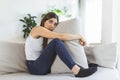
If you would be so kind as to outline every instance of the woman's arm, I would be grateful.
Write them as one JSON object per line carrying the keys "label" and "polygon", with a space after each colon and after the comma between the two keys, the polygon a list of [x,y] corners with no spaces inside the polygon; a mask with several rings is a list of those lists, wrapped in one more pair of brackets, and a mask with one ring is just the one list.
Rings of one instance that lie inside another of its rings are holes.
{"label": "woman's arm", "polygon": [[41,27],[37,26],[39,27],[34,27],[31,32],[32,35],[36,37],[40,37],[41,35],[41,37],[52,38],[58,38],[62,40],[71,40],[80,39],[81,37],[81,35],[76,34],[75,36],[75,34],[61,33],[54,32],[47,29],[43,27]]}
{"label": "woman's arm", "polygon": [[63,33],[59,33],[51,31],[43,27],[37,26],[38,27],[34,27],[31,31],[31,35],[35,38],[42,36],[42,37],[51,38],[58,38],[62,40],[75,40],[79,39],[81,43],[82,42],[86,42],[85,41],[81,35],[79,34],[73,34]]}

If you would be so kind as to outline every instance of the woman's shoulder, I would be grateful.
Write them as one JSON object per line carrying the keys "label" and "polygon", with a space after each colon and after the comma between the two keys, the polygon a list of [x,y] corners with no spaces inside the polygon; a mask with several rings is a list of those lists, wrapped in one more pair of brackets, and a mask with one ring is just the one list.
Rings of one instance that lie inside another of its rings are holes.
{"label": "woman's shoulder", "polygon": [[33,27],[33,29],[40,28],[42,28],[42,26],[37,26]]}
{"label": "woman's shoulder", "polygon": [[31,30],[35,30],[46,29],[44,27],[40,26],[36,26]]}
{"label": "woman's shoulder", "polygon": [[30,33],[33,38],[37,38],[40,37],[40,33],[42,32],[44,28],[41,26],[35,26],[31,31]]}
{"label": "woman's shoulder", "polygon": [[36,26],[32,28],[31,32],[35,32],[40,30],[41,28],[42,30],[42,26]]}

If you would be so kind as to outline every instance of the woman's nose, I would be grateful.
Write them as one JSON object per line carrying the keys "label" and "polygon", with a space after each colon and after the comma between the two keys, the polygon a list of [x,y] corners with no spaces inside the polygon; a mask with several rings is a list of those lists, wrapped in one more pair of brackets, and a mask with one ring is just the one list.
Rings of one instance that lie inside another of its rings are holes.
{"label": "woman's nose", "polygon": [[53,24],[51,24],[51,27],[55,27],[55,25]]}

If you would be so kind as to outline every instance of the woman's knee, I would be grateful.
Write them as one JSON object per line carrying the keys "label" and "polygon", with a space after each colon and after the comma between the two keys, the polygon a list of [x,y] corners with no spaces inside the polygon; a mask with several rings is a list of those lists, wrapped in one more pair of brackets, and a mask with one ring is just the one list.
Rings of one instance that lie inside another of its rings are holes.
{"label": "woman's knee", "polygon": [[64,44],[63,41],[58,38],[56,38],[52,40],[51,43],[54,43],[55,47],[57,45],[61,45],[62,44],[63,45]]}

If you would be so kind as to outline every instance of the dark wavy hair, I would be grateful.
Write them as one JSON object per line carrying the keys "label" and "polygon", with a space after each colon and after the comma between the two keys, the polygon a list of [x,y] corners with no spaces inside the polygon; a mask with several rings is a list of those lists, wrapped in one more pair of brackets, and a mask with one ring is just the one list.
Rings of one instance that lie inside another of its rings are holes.
{"label": "dark wavy hair", "polygon": [[[45,24],[46,20],[48,20],[52,18],[58,19],[57,20],[58,25],[59,23],[59,19],[58,14],[57,16],[54,12],[50,12],[46,14],[41,21],[40,26],[44,27],[44,22]],[[43,49],[46,47],[48,39],[44,37],[43,38],[43,45],[42,43]]]}

